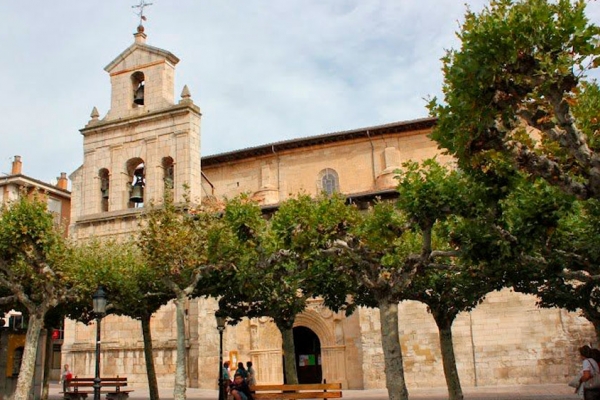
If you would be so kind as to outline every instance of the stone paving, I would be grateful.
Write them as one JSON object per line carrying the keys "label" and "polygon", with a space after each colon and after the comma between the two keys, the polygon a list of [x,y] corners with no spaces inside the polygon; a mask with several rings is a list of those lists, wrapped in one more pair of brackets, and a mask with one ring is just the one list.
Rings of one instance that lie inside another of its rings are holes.
{"label": "stone paving", "polygon": [[[505,386],[472,387],[462,388],[466,400],[575,400],[580,398],[573,393],[573,389],[564,384],[549,384],[547,385]],[[343,398],[359,400],[384,400],[388,398],[386,390],[375,389],[373,390],[343,390]],[[409,398],[420,400],[444,400],[448,398],[446,388],[423,389],[409,389]],[[186,394],[188,400],[218,400],[218,394],[216,390],[212,390],[188,388]],[[148,390],[136,388],[130,395],[130,399],[148,399]],[[51,384],[49,400],[61,400],[59,384]],[[173,395],[172,389],[160,389],[160,400],[173,400]],[[88,400],[94,397],[89,395]]]}

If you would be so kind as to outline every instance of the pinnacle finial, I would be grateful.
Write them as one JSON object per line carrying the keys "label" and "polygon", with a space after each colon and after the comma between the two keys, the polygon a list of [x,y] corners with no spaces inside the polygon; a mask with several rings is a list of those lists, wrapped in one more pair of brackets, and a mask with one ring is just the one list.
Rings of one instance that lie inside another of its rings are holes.
{"label": "pinnacle finial", "polygon": [[181,95],[182,100],[183,99],[187,99],[191,98],[191,94],[189,89],[187,85],[184,85]]}
{"label": "pinnacle finial", "polygon": [[97,120],[98,119],[100,115],[96,107],[94,106],[90,116],[93,120]]}

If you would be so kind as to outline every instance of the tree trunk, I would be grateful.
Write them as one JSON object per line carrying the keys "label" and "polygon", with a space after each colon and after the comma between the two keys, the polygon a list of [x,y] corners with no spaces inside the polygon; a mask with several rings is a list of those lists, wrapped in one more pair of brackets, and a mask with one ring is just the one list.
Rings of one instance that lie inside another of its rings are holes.
{"label": "tree trunk", "polygon": [[600,342],[600,321],[596,320],[594,320],[590,322],[594,323],[593,324],[596,337],[596,344],[599,344]]}
{"label": "tree trunk", "polygon": [[45,356],[43,367],[43,376],[42,389],[41,400],[47,400],[49,396],[49,382],[51,366],[53,355],[53,346],[52,335],[53,329],[50,328],[46,329]]}
{"label": "tree trunk", "polygon": [[296,366],[296,357],[293,334],[293,328],[285,329],[280,329],[282,336],[282,349],[284,354],[285,366],[285,378],[287,384],[298,384],[298,380]]}
{"label": "tree trunk", "polygon": [[174,400],[186,400],[186,361],[185,330],[185,309],[186,296],[183,291],[179,291],[175,300],[176,310],[177,343],[176,371],[175,375]]}
{"label": "tree trunk", "polygon": [[384,355],[386,383],[388,394],[390,400],[408,400],[408,393],[405,382],[404,375],[402,357],[402,353],[399,339],[398,320],[398,304],[391,302],[387,299],[382,299],[378,301],[380,313],[382,346]]}
{"label": "tree trunk", "polygon": [[17,400],[27,400],[33,384],[34,379],[35,365],[40,334],[43,324],[43,315],[38,315],[34,312],[30,314],[29,319],[23,356],[16,389],[12,399]]}
{"label": "tree trunk", "polygon": [[151,334],[150,323],[151,315],[144,315],[141,320],[144,344],[144,354],[145,358],[148,381],[149,396],[150,400],[159,400],[158,386],[154,362],[153,353],[152,335]]}
{"label": "tree trunk", "polygon": [[456,365],[456,361],[453,346],[451,323],[438,322],[439,335],[440,339],[440,345],[443,363],[445,377],[447,385],[449,400],[463,400],[464,398]]}

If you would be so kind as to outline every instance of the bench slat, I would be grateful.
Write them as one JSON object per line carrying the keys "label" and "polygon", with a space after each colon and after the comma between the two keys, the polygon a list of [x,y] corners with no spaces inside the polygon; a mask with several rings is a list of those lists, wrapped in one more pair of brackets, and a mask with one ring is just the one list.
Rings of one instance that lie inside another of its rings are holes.
{"label": "bench slat", "polygon": [[[102,382],[103,381],[113,381],[118,382],[116,381],[125,382],[127,381],[127,377],[101,377]],[[81,378],[75,377],[70,380],[70,382],[93,382],[95,378]]]}
{"label": "bench slat", "polygon": [[279,400],[300,399],[317,399],[342,398],[341,383],[330,383],[328,384],[301,384],[255,385],[250,387],[251,392],[253,392],[253,397],[258,400],[265,399]]}
{"label": "bench slat", "polygon": [[273,391],[275,390],[284,391],[293,390],[291,391],[306,390],[341,390],[341,383],[329,383],[325,384],[292,384],[262,385],[255,385],[250,387],[250,391]]}
{"label": "bench slat", "polygon": [[[89,391],[85,390],[87,391],[80,391],[74,392],[76,391],[64,392],[59,392],[59,394],[65,394],[69,395],[69,394],[73,395],[84,394],[92,394],[95,392],[93,391]],[[116,393],[114,394],[121,393],[129,393],[135,391],[133,390],[125,390],[117,392],[113,390],[101,390],[100,393]]]}
{"label": "bench slat", "polygon": [[280,400],[285,399],[314,399],[337,398],[342,398],[342,392],[297,392],[283,393],[259,393],[253,394],[253,399],[276,399]]}

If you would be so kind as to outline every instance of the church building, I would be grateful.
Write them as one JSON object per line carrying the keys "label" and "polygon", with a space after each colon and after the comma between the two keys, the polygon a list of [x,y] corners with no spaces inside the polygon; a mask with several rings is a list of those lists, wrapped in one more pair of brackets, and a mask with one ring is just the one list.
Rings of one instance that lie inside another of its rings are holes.
{"label": "church building", "polygon": [[[173,189],[176,201],[183,199],[185,185],[196,203],[210,197],[223,198],[249,192],[265,209],[273,208],[295,193],[341,192],[362,207],[375,197],[390,198],[396,195],[394,172],[404,161],[425,159],[437,155],[440,161],[450,162],[428,137],[436,120],[425,118],[288,140],[216,155],[201,157],[201,111],[187,86],[174,88],[174,78],[179,60],[172,52],[148,45],[142,25],[134,35],[134,42],[106,66],[112,90],[110,110],[102,117],[95,107],[87,124],[83,129],[83,164],[72,174],[71,235],[75,240],[135,234],[138,216],[152,199],[160,199],[166,189]],[[531,384],[563,382],[576,369],[576,348],[594,338],[593,328],[584,318],[561,309],[538,309],[534,298],[506,290],[493,293],[472,312],[459,315],[452,330],[459,373],[463,386]],[[386,387],[378,310],[364,308],[349,317],[325,308],[319,300],[312,300],[307,310],[297,317],[294,330],[300,382],[341,382],[345,389],[366,389]],[[400,303],[400,331],[407,385],[413,387],[445,386],[436,324],[424,305],[414,302]],[[269,318],[256,318],[225,329],[224,358],[232,363],[253,361],[259,384],[283,382],[281,334]],[[219,342],[215,316],[217,305],[215,299],[191,299],[186,306],[186,330],[188,387],[216,389]],[[135,388],[147,384],[140,322],[123,317],[109,316],[102,321],[102,375],[126,376]],[[174,306],[168,305],[152,317],[156,369],[160,387],[173,387],[175,366],[176,335]],[[78,376],[94,376],[95,326],[66,321],[62,358]]]}

